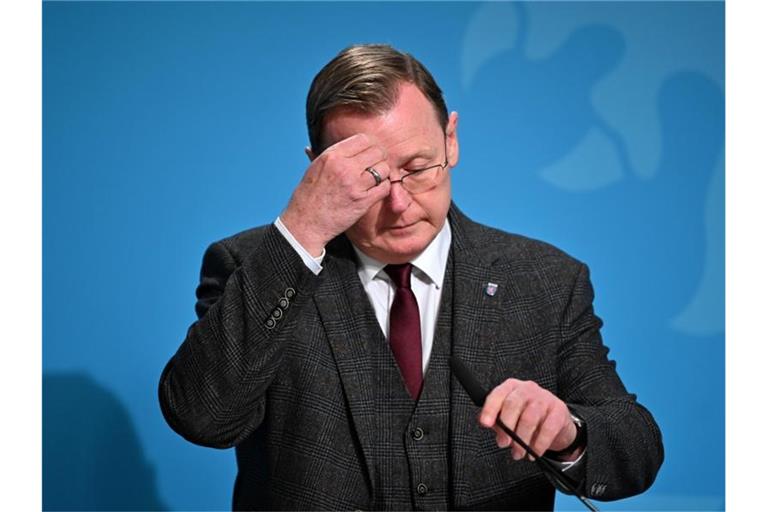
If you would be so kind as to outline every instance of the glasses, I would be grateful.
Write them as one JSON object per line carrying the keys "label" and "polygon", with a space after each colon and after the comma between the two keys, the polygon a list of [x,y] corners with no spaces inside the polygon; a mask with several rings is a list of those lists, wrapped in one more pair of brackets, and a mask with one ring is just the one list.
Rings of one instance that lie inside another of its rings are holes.
{"label": "glasses", "polygon": [[405,173],[399,180],[390,180],[391,184],[400,183],[403,188],[412,194],[419,194],[430,190],[434,188],[438,185],[440,176],[440,171],[446,169],[448,165],[447,152],[447,139],[444,133],[445,162],[441,164],[437,164],[420,169],[403,169]]}

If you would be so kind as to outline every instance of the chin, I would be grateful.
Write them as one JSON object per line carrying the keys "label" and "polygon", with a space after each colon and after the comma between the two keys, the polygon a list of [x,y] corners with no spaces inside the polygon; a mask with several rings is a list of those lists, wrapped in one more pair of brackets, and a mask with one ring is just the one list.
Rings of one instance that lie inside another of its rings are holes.
{"label": "chin", "polygon": [[356,237],[352,233],[350,238],[362,251],[378,261],[388,264],[396,264],[408,262],[420,254],[429,244],[438,233],[418,225],[400,230],[391,230],[380,234],[374,238],[370,238],[366,241],[363,237]]}
{"label": "chin", "polygon": [[389,241],[385,247],[378,248],[379,257],[377,259],[383,262],[393,264],[404,263],[413,259],[421,253],[429,244],[430,240],[421,238],[412,240],[400,239]]}

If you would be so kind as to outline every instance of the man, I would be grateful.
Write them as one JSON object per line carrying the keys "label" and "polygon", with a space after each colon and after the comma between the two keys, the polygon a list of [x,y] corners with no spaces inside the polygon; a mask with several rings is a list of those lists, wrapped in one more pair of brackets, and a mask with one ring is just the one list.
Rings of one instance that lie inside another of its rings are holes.
{"label": "man", "polygon": [[[311,84],[307,104],[311,164],[275,224],[250,230],[210,245],[204,257],[196,307],[199,318],[162,374],[159,393],[162,410],[171,427],[191,442],[212,447],[236,447],[238,469],[233,506],[237,509],[552,509],[555,488],[519,446],[494,424],[499,420],[579,483],[579,492],[598,499],[616,499],[642,492],[652,483],[664,456],[660,433],[651,415],[625,390],[602,343],[586,266],[547,244],[497,231],[470,221],[451,202],[450,171],[459,161],[458,114],[448,114],[440,89],[428,71],[414,58],[382,44],[348,47],[322,69]],[[452,355],[464,361],[491,392],[479,411],[451,374],[446,360]]]}

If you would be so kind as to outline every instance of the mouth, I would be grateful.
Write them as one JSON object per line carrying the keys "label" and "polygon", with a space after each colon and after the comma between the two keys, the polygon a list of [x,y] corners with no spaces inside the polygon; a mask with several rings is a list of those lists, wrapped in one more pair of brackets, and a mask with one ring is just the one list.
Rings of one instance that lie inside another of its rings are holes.
{"label": "mouth", "polygon": [[417,226],[420,222],[418,221],[406,224],[399,224],[393,225],[387,228],[387,230],[391,235],[396,236],[409,236]]}

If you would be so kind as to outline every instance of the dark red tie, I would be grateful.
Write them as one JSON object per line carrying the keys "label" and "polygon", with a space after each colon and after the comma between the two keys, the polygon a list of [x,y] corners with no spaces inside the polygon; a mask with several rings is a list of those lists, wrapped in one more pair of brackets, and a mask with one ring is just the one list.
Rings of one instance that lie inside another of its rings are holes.
{"label": "dark red tie", "polygon": [[410,284],[412,266],[410,263],[394,265],[387,265],[384,269],[393,281],[396,287],[394,300],[390,310],[389,323],[390,327],[389,334],[391,349],[399,366],[409,392],[414,399],[418,398],[422,385],[422,356],[420,318],[418,304]]}

